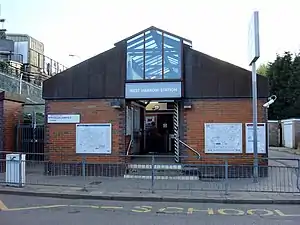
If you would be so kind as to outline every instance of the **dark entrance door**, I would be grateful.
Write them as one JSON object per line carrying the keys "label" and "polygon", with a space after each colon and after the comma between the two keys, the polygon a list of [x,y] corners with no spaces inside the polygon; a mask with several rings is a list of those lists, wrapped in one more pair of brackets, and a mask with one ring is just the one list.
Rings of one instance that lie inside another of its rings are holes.
{"label": "dark entrance door", "polygon": [[157,117],[157,121],[158,131],[161,135],[162,137],[160,145],[163,147],[161,149],[163,154],[164,152],[165,154],[173,152],[174,151],[169,152],[170,149],[173,149],[172,146],[168,146],[170,145],[169,140],[169,135],[172,134],[173,134],[173,128],[174,130],[173,123],[173,113],[169,113],[171,114],[158,114]]}

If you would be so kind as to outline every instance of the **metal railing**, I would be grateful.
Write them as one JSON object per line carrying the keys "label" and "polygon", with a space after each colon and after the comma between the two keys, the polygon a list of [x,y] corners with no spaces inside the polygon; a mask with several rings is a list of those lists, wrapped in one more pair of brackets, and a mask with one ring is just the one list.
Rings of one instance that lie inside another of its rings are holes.
{"label": "metal railing", "polygon": [[131,138],[126,151],[126,153],[127,157],[130,153],[131,148],[133,140],[132,138]]}
{"label": "metal railing", "polygon": [[190,146],[181,140],[177,137],[178,142],[187,148],[191,151],[196,155],[197,155],[198,159],[202,158],[201,157],[200,153]]}
{"label": "metal railing", "polygon": [[43,103],[44,101],[42,98],[42,88],[36,85],[27,82],[15,76],[8,74],[10,73],[1,72],[0,70],[0,89],[7,91],[12,93],[21,94],[25,97],[27,101],[35,103]]}
{"label": "metal railing", "polygon": [[[4,185],[8,185],[15,181],[16,185],[73,186],[81,187],[86,189],[95,190],[100,189],[109,192],[137,192],[141,190],[154,192],[159,191],[163,191],[172,193],[199,192],[215,192],[227,194],[241,192],[299,193],[300,159],[274,158],[259,158],[259,176],[257,184],[253,180],[253,157],[246,157],[202,156],[201,159],[188,157],[181,157],[181,163],[174,163],[174,156],[142,155],[115,155],[105,156],[105,160],[99,156],[85,156],[81,157],[75,154],[66,154],[58,151],[49,154],[35,153],[26,153],[26,160],[14,160],[8,161],[4,158],[8,152],[1,152],[0,161],[0,182]],[[10,180],[6,178],[6,169],[13,164],[19,168],[14,170]],[[24,177],[20,178],[18,174],[22,174],[23,167],[26,167]]]}

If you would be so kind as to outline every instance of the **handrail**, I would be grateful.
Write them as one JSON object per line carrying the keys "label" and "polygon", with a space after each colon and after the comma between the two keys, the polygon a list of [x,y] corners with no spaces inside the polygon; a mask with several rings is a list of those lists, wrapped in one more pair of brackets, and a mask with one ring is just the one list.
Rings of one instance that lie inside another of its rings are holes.
{"label": "handrail", "polygon": [[133,140],[134,139],[131,139],[128,146],[126,153],[127,157],[128,156],[130,151]]}
{"label": "handrail", "polygon": [[177,137],[176,139],[180,142],[178,143],[180,143],[196,154],[198,157],[199,160],[201,157],[200,153],[190,146],[181,140]]}

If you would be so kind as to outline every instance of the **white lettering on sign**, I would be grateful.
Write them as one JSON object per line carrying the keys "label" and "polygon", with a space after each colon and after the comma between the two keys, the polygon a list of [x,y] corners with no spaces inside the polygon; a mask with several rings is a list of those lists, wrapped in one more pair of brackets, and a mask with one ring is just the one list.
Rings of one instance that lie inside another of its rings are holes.
{"label": "white lettering on sign", "polygon": [[140,91],[140,89],[136,88],[134,89],[130,89],[130,92],[135,93],[141,92]]}
{"label": "white lettering on sign", "polygon": [[80,115],[78,114],[49,114],[47,117],[47,122],[50,123],[80,123]]}
{"label": "white lettering on sign", "polygon": [[146,88],[142,89],[137,88],[133,89],[129,89],[129,92],[134,93],[140,93],[138,92],[146,93],[150,93],[165,92],[176,92],[174,93],[178,92],[178,89],[176,88]]}

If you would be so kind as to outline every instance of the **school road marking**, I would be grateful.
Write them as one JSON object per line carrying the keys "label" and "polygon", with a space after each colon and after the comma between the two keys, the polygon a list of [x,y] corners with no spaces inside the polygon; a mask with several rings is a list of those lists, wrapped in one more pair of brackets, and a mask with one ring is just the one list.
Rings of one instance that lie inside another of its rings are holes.
{"label": "school road marking", "polygon": [[222,208],[218,209],[208,208],[195,208],[189,207],[187,208],[175,206],[174,207],[170,206],[159,208],[151,206],[134,206],[130,207],[116,206],[79,205],[47,205],[27,207],[13,208],[8,208],[0,199],[0,211],[9,212],[14,211],[35,210],[42,209],[63,208],[65,207],[99,209],[116,211],[114,210],[123,210],[135,213],[154,213],[177,214],[182,214],[193,215],[200,214],[210,216],[214,216],[218,215],[225,216],[248,216],[255,215],[260,216],[291,217],[300,217],[300,214],[289,214],[278,209],[274,209],[254,208],[250,209],[228,208]]}

